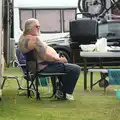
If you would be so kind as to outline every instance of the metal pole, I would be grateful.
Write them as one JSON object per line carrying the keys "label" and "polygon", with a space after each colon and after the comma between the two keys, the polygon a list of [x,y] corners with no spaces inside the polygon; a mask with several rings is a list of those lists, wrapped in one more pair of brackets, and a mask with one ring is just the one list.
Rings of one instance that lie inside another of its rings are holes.
{"label": "metal pole", "polygon": [[[3,36],[2,31],[2,25],[3,27],[2,22],[2,2],[4,1],[0,0],[0,87],[1,87],[2,73],[2,58],[3,60],[2,55],[2,51],[3,53],[2,48],[2,42],[3,44],[2,39],[3,38],[2,34]],[[1,100],[2,93],[0,88],[0,98]]]}

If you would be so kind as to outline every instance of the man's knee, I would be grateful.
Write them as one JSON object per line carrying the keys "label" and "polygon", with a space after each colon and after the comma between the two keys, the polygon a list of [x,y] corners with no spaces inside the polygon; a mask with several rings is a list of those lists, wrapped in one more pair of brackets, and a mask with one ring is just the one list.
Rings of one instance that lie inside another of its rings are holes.
{"label": "man's knee", "polygon": [[80,74],[81,69],[79,65],[73,64],[67,64],[66,69],[67,67],[67,71],[69,71],[73,72],[77,74]]}
{"label": "man's knee", "polygon": [[80,73],[81,69],[79,65],[73,64],[74,65],[74,69],[79,75]]}

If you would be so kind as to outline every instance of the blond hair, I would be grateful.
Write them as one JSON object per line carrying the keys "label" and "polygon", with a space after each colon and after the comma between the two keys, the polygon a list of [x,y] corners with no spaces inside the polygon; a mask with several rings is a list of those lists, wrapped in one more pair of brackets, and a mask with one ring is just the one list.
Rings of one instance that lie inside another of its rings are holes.
{"label": "blond hair", "polygon": [[33,26],[38,20],[34,18],[31,18],[27,20],[26,19],[25,24],[23,34],[26,35],[32,32],[32,28]]}

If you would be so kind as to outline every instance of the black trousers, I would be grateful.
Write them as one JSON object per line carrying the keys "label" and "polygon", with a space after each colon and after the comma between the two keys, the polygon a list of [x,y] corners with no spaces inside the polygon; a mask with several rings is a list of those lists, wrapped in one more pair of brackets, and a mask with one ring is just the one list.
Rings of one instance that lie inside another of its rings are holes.
{"label": "black trousers", "polygon": [[76,84],[80,74],[81,69],[80,71],[80,66],[79,66],[75,64],[68,63],[54,62],[48,62],[48,64],[47,62],[48,66],[44,68],[41,72],[50,73],[67,72],[66,73],[66,75],[65,76],[61,76],[59,79],[63,82],[63,87],[65,88],[63,88],[65,93],[72,94],[74,90]]}

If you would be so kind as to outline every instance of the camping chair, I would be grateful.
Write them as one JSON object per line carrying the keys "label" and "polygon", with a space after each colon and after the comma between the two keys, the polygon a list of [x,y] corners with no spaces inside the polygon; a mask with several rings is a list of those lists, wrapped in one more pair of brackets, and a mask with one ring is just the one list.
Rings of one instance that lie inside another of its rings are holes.
{"label": "camping chair", "polygon": [[[22,71],[23,77],[25,80],[27,79],[26,74],[26,59],[25,58],[18,48],[16,50],[16,56],[17,66],[18,68],[19,66],[21,73]],[[33,83],[33,89],[32,87],[31,91],[34,92],[35,87]],[[27,88],[22,89],[25,90],[27,90]],[[32,77],[32,76],[33,75],[29,76]]]}
{"label": "camping chair", "polygon": [[[17,63],[19,68],[19,67],[22,73],[23,73],[23,77],[24,77],[24,79],[28,79],[26,78],[26,59],[25,56],[20,51],[18,48],[16,49],[16,59],[17,59]],[[39,79],[39,84],[40,86],[45,87],[47,86],[48,87],[48,94],[50,92],[50,83],[49,83],[49,78],[48,77],[41,78]],[[32,74],[30,74],[32,78]],[[34,86],[33,87],[35,88]],[[34,85],[34,84],[33,84]]]}
{"label": "camping chair", "polygon": [[[38,65],[37,58],[35,56],[36,52],[35,50],[31,50],[31,51],[24,54],[24,55],[26,58],[26,69],[27,73],[26,71],[27,77],[27,93],[29,98],[30,96],[30,89],[32,85],[34,82],[35,80],[35,86],[36,90],[35,88],[36,94],[36,100],[40,100],[41,96],[40,97],[40,92],[38,90],[38,86],[39,78],[44,77],[51,77],[52,86],[53,88],[53,92],[52,96],[49,97],[53,97],[54,96],[56,92],[58,82],[57,84],[57,82],[58,78],[57,80],[58,75],[59,77],[64,75],[67,73],[63,72],[65,73],[43,73],[39,71],[38,70]],[[30,68],[30,65],[33,64],[34,68],[33,67],[31,72]],[[34,77],[32,77],[32,79],[30,77],[30,73],[32,73]],[[31,80],[32,81],[30,85],[29,83],[29,79],[31,79]]]}

